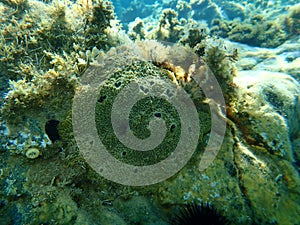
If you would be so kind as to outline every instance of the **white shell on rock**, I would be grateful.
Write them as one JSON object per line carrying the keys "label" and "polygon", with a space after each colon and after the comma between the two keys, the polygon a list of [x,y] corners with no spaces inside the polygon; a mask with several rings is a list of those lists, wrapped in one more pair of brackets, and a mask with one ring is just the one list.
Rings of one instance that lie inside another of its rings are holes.
{"label": "white shell on rock", "polygon": [[37,158],[40,154],[40,152],[38,148],[32,147],[30,148],[28,148],[25,154],[27,158],[32,159],[33,159]]}

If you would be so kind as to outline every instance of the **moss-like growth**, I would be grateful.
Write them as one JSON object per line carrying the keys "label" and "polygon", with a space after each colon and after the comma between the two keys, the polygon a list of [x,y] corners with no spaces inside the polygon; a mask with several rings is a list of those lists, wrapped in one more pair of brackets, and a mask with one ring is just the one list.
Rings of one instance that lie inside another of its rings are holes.
{"label": "moss-like growth", "polygon": [[71,198],[69,194],[61,192],[56,196],[54,196],[51,198],[46,199],[40,206],[34,209],[35,213],[35,219],[34,219],[36,223],[46,223],[52,220],[56,220],[56,223],[67,225],[68,224],[74,224],[77,218],[78,214],[78,209],[76,204]]}
{"label": "moss-like growth", "polygon": [[129,124],[135,136],[139,138],[144,139],[151,135],[150,130],[147,128],[151,120],[157,118],[161,118],[165,121],[167,129],[167,133],[163,142],[155,149],[147,152],[135,151],[124,146],[117,138],[114,133],[111,123],[111,117],[112,105],[119,92],[130,82],[136,79],[145,77],[160,77],[165,79],[169,79],[168,75],[152,64],[150,63],[138,62],[126,67],[112,75],[105,83],[101,89],[96,107],[96,122],[99,136],[105,146],[111,146],[108,149],[114,157],[126,163],[137,165],[151,165],[166,158],[175,148],[180,136],[180,122],[179,115],[169,102],[163,99],[150,97],[148,97],[137,102],[134,106],[130,115]]}
{"label": "moss-like growth", "polygon": [[66,118],[59,123],[57,128],[58,130],[59,135],[62,141],[68,144],[74,144],[72,143],[71,143],[74,139],[72,123],[72,111],[70,110],[67,114]]}
{"label": "moss-like growth", "polygon": [[207,28],[204,24],[200,24],[193,20],[188,20],[185,26],[184,27],[182,35],[180,37],[179,43],[184,44],[182,45],[187,45],[192,48],[197,55],[199,55],[199,57],[204,56],[205,48],[205,44],[203,44],[205,40],[208,36],[208,32]]}
{"label": "moss-like growth", "polygon": [[133,24],[130,24],[129,31],[128,33],[130,38],[133,40],[144,40],[145,38],[145,26],[142,20],[138,18],[137,17]]}
{"label": "moss-like growth", "polygon": [[[66,113],[62,106],[71,109],[71,101],[77,82],[76,76],[69,75],[62,72],[57,72],[53,69],[44,74],[34,74],[31,80],[24,78],[20,80],[10,82],[12,89],[6,96],[5,103],[2,108],[2,114],[10,126],[16,126],[23,123],[24,117],[31,118],[40,119],[40,113],[36,110],[38,109],[42,112],[55,112],[57,117],[61,117],[60,113]],[[45,115],[44,120],[48,119]],[[63,94],[64,98],[60,98]]]}
{"label": "moss-like growth", "polygon": [[25,12],[26,8],[27,10],[29,5],[28,2],[28,0],[3,0],[2,2],[7,5],[13,8],[14,8],[15,11],[14,16],[18,17],[22,15],[21,14]]}
{"label": "moss-like growth", "polygon": [[228,50],[225,50],[223,46],[221,40],[216,42],[207,42],[208,46],[205,49],[205,54],[204,58],[220,85],[227,104],[230,105],[234,100],[236,96],[236,87],[233,81],[233,78],[236,74],[235,67],[233,62],[238,60],[238,54],[237,49],[233,49],[231,53],[228,53]]}
{"label": "moss-like growth", "polygon": [[11,134],[15,131],[17,126],[25,126],[34,131],[32,125],[25,121],[32,120],[37,122],[39,132],[43,132],[43,127],[48,119],[64,120],[71,107],[72,100],[78,80],[88,66],[102,50],[106,50],[116,43],[108,37],[108,30],[114,17],[113,10],[110,2],[96,1],[78,1],[78,3],[55,1],[48,4],[36,1],[29,1],[27,5],[28,11],[17,18],[13,16],[15,6],[7,3],[17,1],[6,1],[4,8],[6,13],[1,17],[0,54],[0,68],[5,79],[10,81],[10,91],[6,94],[2,108],[2,114],[10,128]]}
{"label": "moss-like growth", "polygon": [[283,19],[283,23],[285,27],[286,32],[290,35],[288,36],[295,36],[300,34],[300,4],[297,4],[289,9],[289,12],[287,16]]}
{"label": "moss-like growth", "polygon": [[283,43],[287,38],[286,34],[280,25],[280,21],[268,21],[263,17],[259,15],[253,15],[250,19],[242,21],[238,20],[229,21],[225,20],[217,19],[212,22],[211,34],[226,38],[228,38],[233,41],[244,43],[252,46],[269,47],[276,47]]}
{"label": "moss-like growth", "polygon": [[68,57],[68,64],[72,64],[77,70],[74,71],[76,75],[82,74],[84,67],[78,63],[76,57],[86,59],[85,52],[95,47],[106,50],[111,47],[104,29],[110,26],[110,22],[113,18],[113,12],[110,6],[105,7],[101,1],[96,1],[93,5],[83,5],[76,4],[69,6],[59,2],[54,2],[48,5],[37,2],[31,2],[28,7],[29,12],[18,19],[9,15],[13,13],[13,8],[6,8],[6,13],[1,19],[1,25],[2,34],[0,37],[1,55],[0,68],[6,72],[5,76],[14,80],[27,76],[30,80],[33,76],[28,73],[30,69],[22,68],[27,65],[36,67],[31,69],[31,72],[40,71],[44,72],[53,67],[52,57],[47,57],[46,52]]}
{"label": "moss-like growth", "polygon": [[162,41],[177,42],[179,37],[182,31],[182,27],[179,25],[181,24],[178,19],[178,14],[175,10],[169,9],[165,9],[167,10],[164,10],[158,24],[158,29],[154,38],[155,39]]}

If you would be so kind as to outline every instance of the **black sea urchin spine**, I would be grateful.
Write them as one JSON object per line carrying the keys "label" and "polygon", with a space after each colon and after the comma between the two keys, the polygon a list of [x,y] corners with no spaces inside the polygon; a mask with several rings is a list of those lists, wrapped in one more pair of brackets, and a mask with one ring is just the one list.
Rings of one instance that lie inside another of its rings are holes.
{"label": "black sea urchin spine", "polygon": [[205,204],[188,204],[183,207],[171,222],[171,225],[228,225],[232,223],[227,219],[227,218],[220,214],[219,213],[215,208],[207,203]]}

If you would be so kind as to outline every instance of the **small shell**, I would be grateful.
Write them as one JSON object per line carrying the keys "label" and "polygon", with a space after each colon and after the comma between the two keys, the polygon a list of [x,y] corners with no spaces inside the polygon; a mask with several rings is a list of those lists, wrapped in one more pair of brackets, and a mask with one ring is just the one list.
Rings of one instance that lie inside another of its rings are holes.
{"label": "small shell", "polygon": [[25,154],[27,158],[32,159],[33,159],[37,158],[40,154],[40,152],[38,148],[32,147],[30,148],[28,148]]}

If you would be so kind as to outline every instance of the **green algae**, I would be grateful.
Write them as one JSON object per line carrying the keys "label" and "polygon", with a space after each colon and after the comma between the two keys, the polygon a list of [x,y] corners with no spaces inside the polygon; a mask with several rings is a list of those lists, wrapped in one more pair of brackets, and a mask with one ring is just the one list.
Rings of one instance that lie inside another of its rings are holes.
{"label": "green algae", "polygon": [[[97,1],[90,5],[65,3],[57,1],[47,4],[37,1],[33,1],[27,2],[27,13],[21,13],[14,11],[16,1],[7,1],[5,4],[1,5],[4,9],[5,13],[1,19],[1,27],[2,33],[0,37],[1,50],[0,69],[4,72],[3,76],[10,81],[10,90],[5,97],[2,109],[2,116],[10,127],[11,134],[22,124],[26,124],[24,118],[39,121],[40,131],[48,119],[52,119],[63,120],[70,109],[76,86],[78,85],[78,79],[100,51],[97,49],[106,50],[115,44],[113,40],[109,39],[105,29],[111,26],[110,21],[114,19],[112,8],[108,3],[104,3]],[[25,126],[33,126],[29,124]],[[14,16],[16,13],[18,17]]]}
{"label": "green algae", "polygon": [[129,120],[129,124],[135,136],[141,139],[145,139],[151,135],[150,131],[147,127],[151,120],[157,117],[164,119],[168,131],[164,140],[157,148],[150,151],[144,152],[132,150],[126,147],[113,135],[114,133],[111,123],[111,117],[112,105],[115,100],[115,98],[127,84],[139,78],[152,77],[159,77],[169,79],[167,74],[157,68],[157,67],[149,63],[137,62],[134,64],[124,68],[111,76],[105,83],[101,89],[96,107],[96,121],[98,133],[101,140],[105,146],[111,146],[108,150],[114,157],[126,163],[137,165],[150,165],[162,160],[171,154],[177,144],[176,140],[179,140],[180,132],[180,121],[178,113],[172,108],[172,105],[163,99],[157,99],[150,97],[141,100],[132,108]]}
{"label": "green algae", "polygon": [[217,19],[212,22],[211,34],[219,36],[234,41],[247,44],[252,46],[269,47],[276,47],[283,43],[287,40],[287,35],[284,30],[279,21],[269,21],[265,18],[259,15],[255,15],[248,19],[242,21],[236,20],[230,21],[219,19]]}

